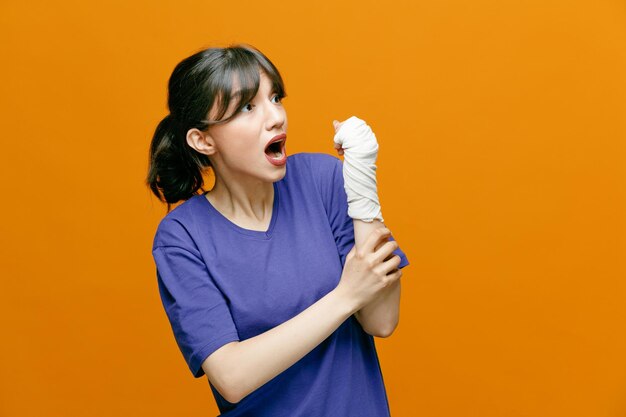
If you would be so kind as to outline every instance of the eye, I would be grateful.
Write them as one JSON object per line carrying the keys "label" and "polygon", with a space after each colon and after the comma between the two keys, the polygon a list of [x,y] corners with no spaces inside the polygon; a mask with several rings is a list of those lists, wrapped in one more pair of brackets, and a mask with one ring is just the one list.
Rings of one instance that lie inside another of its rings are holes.
{"label": "eye", "polygon": [[246,104],[242,109],[242,112],[247,112],[245,111],[243,110],[249,107],[248,106],[254,107],[256,105],[254,105],[250,103]]}
{"label": "eye", "polygon": [[[256,107],[254,104],[248,103],[240,110],[245,113],[248,112],[252,111],[251,107]],[[276,98],[278,99],[277,103],[280,103],[284,97],[284,96],[281,95],[277,93],[272,97],[273,99]],[[250,111],[244,111],[249,108],[250,106]]]}

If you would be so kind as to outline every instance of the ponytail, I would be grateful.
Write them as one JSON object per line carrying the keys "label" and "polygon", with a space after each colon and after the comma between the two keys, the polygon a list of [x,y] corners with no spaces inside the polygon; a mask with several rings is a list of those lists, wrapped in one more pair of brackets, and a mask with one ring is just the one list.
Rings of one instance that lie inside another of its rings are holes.
{"label": "ponytail", "polygon": [[207,156],[199,153],[189,146],[186,141],[186,130],[184,124],[169,114],[158,124],[151,142],[148,175],[146,181],[152,191],[160,201],[167,203],[167,211],[169,212],[172,204],[182,200],[186,200],[197,194],[198,189],[203,190],[203,171],[211,165]]}
{"label": "ponytail", "polygon": [[[207,168],[212,166],[208,156],[200,153],[188,145],[186,137],[188,130],[195,128],[203,132],[207,131],[211,125],[226,123],[237,115],[257,94],[260,83],[260,71],[264,72],[271,80],[273,89],[282,97],[287,97],[281,75],[271,61],[257,49],[247,43],[222,48],[218,47],[203,49],[184,59],[176,65],[168,81],[168,103],[169,114],[156,127],[150,147],[149,156],[149,166],[146,183],[159,200],[167,203],[168,213],[172,204],[192,198],[203,185],[203,174]],[[231,101],[235,101],[234,110],[230,116],[225,117]],[[240,82],[237,95],[234,92],[233,79]],[[214,118],[207,120],[212,110],[216,110]]]}

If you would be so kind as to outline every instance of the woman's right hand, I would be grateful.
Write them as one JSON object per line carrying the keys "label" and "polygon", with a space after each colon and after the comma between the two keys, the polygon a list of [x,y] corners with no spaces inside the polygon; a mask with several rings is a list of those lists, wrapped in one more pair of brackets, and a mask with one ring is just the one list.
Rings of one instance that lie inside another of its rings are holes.
{"label": "woman's right hand", "polygon": [[357,249],[355,244],[347,255],[340,281],[335,289],[349,300],[357,311],[374,299],[384,289],[401,277],[402,271],[396,267],[402,262],[398,255],[390,256],[394,250],[398,248],[398,244],[394,241],[388,240],[391,231],[385,227],[380,227],[370,234],[363,247]]}

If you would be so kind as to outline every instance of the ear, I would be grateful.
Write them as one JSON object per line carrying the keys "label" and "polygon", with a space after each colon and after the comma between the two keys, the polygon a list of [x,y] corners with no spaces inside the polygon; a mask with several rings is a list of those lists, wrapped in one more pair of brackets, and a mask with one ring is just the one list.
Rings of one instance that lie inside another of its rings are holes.
{"label": "ear", "polygon": [[207,155],[213,155],[217,150],[213,139],[207,132],[203,132],[196,128],[188,129],[186,138],[188,145],[194,149],[198,152]]}

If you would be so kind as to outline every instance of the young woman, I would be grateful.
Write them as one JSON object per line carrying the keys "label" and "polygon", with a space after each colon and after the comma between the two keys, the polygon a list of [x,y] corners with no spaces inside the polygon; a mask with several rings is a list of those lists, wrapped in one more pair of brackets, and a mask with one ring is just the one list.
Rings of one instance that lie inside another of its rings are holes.
{"label": "young woman", "polygon": [[[339,416],[382,417],[390,413],[373,336],[387,337],[397,325],[401,269],[409,263],[379,216],[363,220],[350,217],[348,199],[344,185],[342,160],[334,156],[320,153],[286,154],[287,115],[281,100],[287,95],[280,74],[266,56],[250,45],[203,49],[177,64],[169,80],[168,114],[158,125],[152,139],[147,183],[155,195],[167,204],[167,214],[158,225],[153,244],[159,292],[178,345],[194,377],[206,375],[222,416]],[[348,127],[335,123],[339,140],[335,147],[340,155],[349,152],[348,142],[357,140]],[[203,175],[210,166],[215,176],[215,186],[209,191],[203,190]],[[173,211],[169,205],[183,200]]]}

